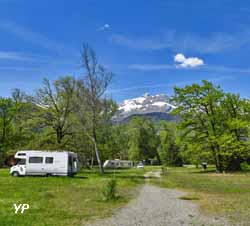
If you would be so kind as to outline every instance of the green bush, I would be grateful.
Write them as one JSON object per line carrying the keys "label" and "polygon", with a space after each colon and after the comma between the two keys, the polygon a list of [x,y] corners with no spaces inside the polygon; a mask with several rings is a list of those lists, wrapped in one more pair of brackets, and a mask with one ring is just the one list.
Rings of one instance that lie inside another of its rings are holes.
{"label": "green bush", "polygon": [[167,166],[163,166],[161,167],[162,173],[162,175],[166,175],[167,173]]}
{"label": "green bush", "polygon": [[117,180],[115,178],[111,178],[113,179],[110,179],[107,183],[103,188],[103,189],[102,193],[105,201],[108,201],[113,200],[117,198]]}
{"label": "green bush", "polygon": [[240,164],[241,170],[247,172],[245,171],[250,171],[250,165],[246,162],[244,162]]}

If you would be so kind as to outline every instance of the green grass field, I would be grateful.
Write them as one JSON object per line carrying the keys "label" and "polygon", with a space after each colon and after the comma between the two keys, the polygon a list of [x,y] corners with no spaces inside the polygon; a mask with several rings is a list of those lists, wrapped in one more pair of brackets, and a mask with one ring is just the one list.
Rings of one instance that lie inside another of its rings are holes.
{"label": "green grass field", "polygon": [[250,174],[246,173],[222,174],[216,174],[214,168],[210,168],[205,172],[201,171],[201,169],[189,168],[169,168],[161,179],[162,180],[155,180],[154,183],[163,187],[172,188],[176,188],[189,192],[186,196],[180,198],[187,200],[191,200],[199,204],[204,213],[209,214],[226,216],[230,220],[237,223],[238,226],[240,222],[247,223],[243,225],[250,225]]}
{"label": "green grass field", "polygon": [[[17,178],[9,176],[9,171],[6,169],[0,169],[0,226],[76,226],[83,225],[83,222],[94,219],[98,217],[104,217],[110,215],[112,210],[125,204],[135,193],[135,188],[144,182],[143,174],[146,170],[139,170],[135,169],[129,170],[116,170],[115,175],[118,182],[118,193],[119,197],[117,200],[106,202],[103,199],[102,190],[108,180],[114,176],[114,171],[109,171],[102,177],[95,171],[84,170],[73,178],[65,177],[23,177]],[[30,209],[23,214],[14,214],[14,203],[18,204],[25,203],[30,204]]]}
{"label": "green grass field", "polygon": [[[108,216],[116,209],[122,206],[135,196],[137,187],[145,183],[143,174],[147,171],[152,170],[159,170],[159,167],[146,167],[146,170],[116,170],[115,173],[118,183],[118,199],[108,202],[103,200],[102,190],[108,180],[114,176],[114,171],[110,170],[104,176],[100,176],[97,171],[84,170],[74,178],[66,177],[23,177],[19,178],[11,177],[7,169],[0,169],[0,226],[77,226],[84,225],[84,222]],[[189,192],[181,199],[197,202],[205,214],[220,215],[225,216],[233,221],[240,222],[250,222],[250,174],[237,173],[233,174],[215,174],[213,168],[208,168],[207,172],[203,172],[199,169],[177,168],[169,168],[163,176],[159,179],[151,178],[151,182],[162,187],[175,188]],[[14,203],[19,204],[28,203],[31,207],[23,214],[14,214]]]}

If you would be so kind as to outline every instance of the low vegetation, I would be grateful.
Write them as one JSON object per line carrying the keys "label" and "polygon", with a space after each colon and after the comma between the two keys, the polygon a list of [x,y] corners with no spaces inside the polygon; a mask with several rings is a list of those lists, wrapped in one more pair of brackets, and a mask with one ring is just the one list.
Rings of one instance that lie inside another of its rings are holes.
{"label": "low vegetation", "polygon": [[116,200],[114,199],[118,198],[117,193],[117,180],[115,178],[111,178],[106,184],[103,188],[102,192],[103,194],[104,201]]}
{"label": "low vegetation", "polygon": [[[108,200],[103,200],[103,189],[109,182],[113,180],[114,174],[113,170],[107,171],[104,176],[100,176],[97,170],[85,170],[80,173],[74,178],[62,177],[29,177],[15,178],[8,175],[9,171],[5,169],[0,169],[0,182],[1,186],[0,193],[0,218],[1,226],[52,226],[78,226],[89,220],[110,215],[113,210],[127,203],[129,199],[133,197],[136,191],[135,188],[144,182],[144,170],[130,169],[132,170],[115,170],[116,183],[115,187],[116,191],[112,190],[110,194],[108,190]],[[25,211],[24,214],[14,214],[14,203],[18,204],[25,203],[30,204],[30,209]],[[114,189],[113,184],[112,189]]]}
{"label": "low vegetation", "polygon": [[191,200],[200,204],[202,210],[207,214],[211,214],[217,216],[221,215],[226,217],[230,220],[239,224],[248,225],[243,223],[250,221],[250,174],[246,173],[227,173],[223,174],[215,173],[215,167],[209,167],[205,172],[200,169],[179,167],[181,168],[168,168],[162,176],[161,180],[154,180],[154,183],[163,187],[170,188],[177,188],[188,192],[187,194],[180,199]]}

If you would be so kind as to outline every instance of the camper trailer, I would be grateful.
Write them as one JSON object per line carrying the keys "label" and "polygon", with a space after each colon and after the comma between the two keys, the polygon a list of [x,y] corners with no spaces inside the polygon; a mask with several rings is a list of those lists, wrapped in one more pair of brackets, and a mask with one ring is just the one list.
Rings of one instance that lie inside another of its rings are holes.
{"label": "camper trailer", "polygon": [[133,167],[133,163],[132,161],[122,160],[117,159],[115,160],[106,160],[103,165],[104,168],[131,168]]}
{"label": "camper trailer", "polygon": [[72,152],[62,151],[63,152],[55,151],[51,152],[47,151],[36,151],[29,150],[25,151],[19,151],[14,155],[17,160],[17,164],[11,167],[10,174],[13,176],[40,175],[44,175],[46,176],[50,175],[63,176],[72,176],[78,172],[77,159],[77,154]]}

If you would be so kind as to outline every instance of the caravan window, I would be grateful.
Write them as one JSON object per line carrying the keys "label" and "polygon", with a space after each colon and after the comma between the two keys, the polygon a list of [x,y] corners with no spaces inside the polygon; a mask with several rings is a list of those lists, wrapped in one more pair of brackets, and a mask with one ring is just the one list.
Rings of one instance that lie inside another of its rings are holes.
{"label": "caravan window", "polygon": [[42,163],[43,161],[43,157],[30,157],[29,159],[29,163]]}
{"label": "caravan window", "polygon": [[45,162],[47,164],[53,164],[53,157],[46,157]]}
{"label": "caravan window", "polygon": [[17,162],[18,165],[25,165],[26,163],[26,159],[19,159]]}

